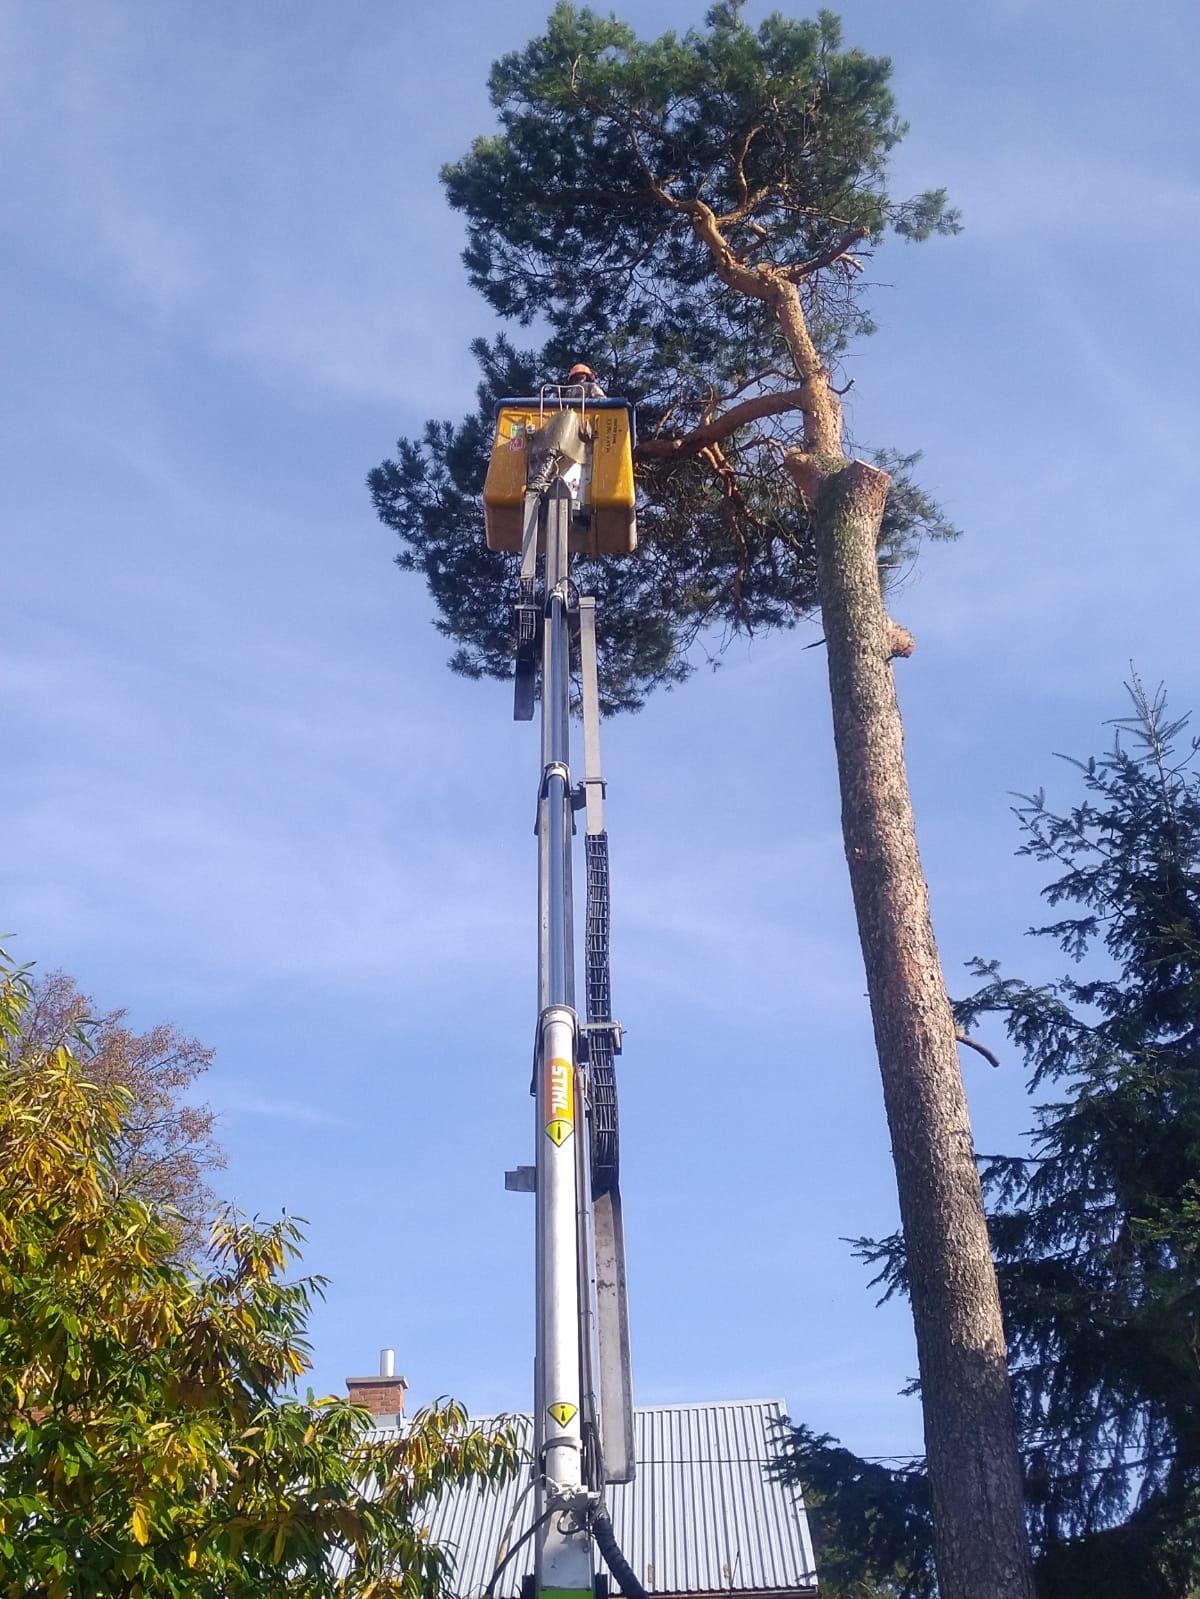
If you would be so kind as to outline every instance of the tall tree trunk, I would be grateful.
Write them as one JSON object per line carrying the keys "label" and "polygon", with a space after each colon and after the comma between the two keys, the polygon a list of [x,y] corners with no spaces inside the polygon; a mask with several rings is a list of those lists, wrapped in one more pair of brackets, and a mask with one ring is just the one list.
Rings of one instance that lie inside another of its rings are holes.
{"label": "tall tree trunk", "polygon": [[911,641],[890,619],[883,605],[876,558],[877,539],[890,479],[864,463],[811,457],[791,464],[813,499],[820,599],[827,649],[844,839],[863,954],[894,1158],[918,1353],[941,1599],[1031,1599],[1034,1592],[1001,1312],[950,1008],[929,911],[903,754],[903,735],[890,660],[911,650]]}
{"label": "tall tree trunk", "polygon": [[799,285],[815,265],[749,267],[733,249],[711,209],[697,198],[684,206],[720,277],[732,290],[763,300],[775,316],[802,381],[803,445],[784,457],[792,478],[809,503],[817,549],[818,591],[826,640],[845,843],[893,1149],[917,1344],[941,1599],[1033,1599],[1034,1587],[1001,1311],[950,1008],[930,917],[903,754],[903,732],[890,662],[894,655],[911,653],[912,639],[887,616],[879,583],[877,544],[890,478],[843,453],[841,405],[809,327]]}

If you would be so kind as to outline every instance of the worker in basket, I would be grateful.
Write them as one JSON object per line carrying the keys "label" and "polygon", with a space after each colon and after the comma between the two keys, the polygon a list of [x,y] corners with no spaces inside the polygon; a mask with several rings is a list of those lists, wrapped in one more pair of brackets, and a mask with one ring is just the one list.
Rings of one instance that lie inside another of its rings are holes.
{"label": "worker in basket", "polygon": [[574,365],[567,374],[566,383],[568,387],[581,389],[584,398],[599,399],[605,398],[605,392],[597,379],[595,372],[587,364],[580,362]]}
{"label": "worker in basket", "polygon": [[[581,414],[566,409],[550,416],[537,430],[528,435],[528,467],[527,488],[543,493],[556,478],[561,478],[567,485],[576,504],[576,515],[582,514],[578,503],[581,497],[587,446],[594,436],[594,431]],[[594,371],[585,363],[577,362],[569,371],[560,392],[567,405],[572,405],[576,392],[583,400],[606,398]]]}
{"label": "worker in basket", "polygon": [[498,404],[484,495],[485,529],[489,549],[520,552],[524,538],[528,493],[547,494],[557,482],[565,485],[572,501],[572,550],[595,555],[629,555],[636,547],[636,492],[633,467],[634,425],[632,407],[624,400],[607,396],[588,363],[580,361],[558,372],[558,380],[544,383],[534,397],[502,399]]}

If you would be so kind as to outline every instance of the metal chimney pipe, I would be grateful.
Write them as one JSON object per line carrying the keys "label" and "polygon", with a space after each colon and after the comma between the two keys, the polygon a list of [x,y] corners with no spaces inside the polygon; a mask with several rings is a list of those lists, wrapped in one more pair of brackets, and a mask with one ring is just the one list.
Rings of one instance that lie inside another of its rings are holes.
{"label": "metal chimney pipe", "polygon": [[380,1351],[379,1368],[380,1377],[391,1378],[395,1373],[395,1351],[391,1348],[385,1348]]}

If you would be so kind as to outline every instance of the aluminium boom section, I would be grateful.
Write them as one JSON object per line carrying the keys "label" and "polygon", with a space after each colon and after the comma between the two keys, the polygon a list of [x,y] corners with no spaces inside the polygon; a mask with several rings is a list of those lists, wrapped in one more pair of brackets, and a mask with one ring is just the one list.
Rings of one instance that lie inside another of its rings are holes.
{"label": "aluminium boom section", "polygon": [[570,643],[568,542],[572,504],[567,485],[559,480],[539,498],[538,520],[544,532],[545,596],[542,667],[542,771],[538,804],[539,882],[539,1040],[536,1079],[537,1329],[535,1441],[537,1476],[536,1587],[540,1594],[590,1594],[593,1582],[589,1495],[584,1466],[585,1367],[589,1367],[592,1338],[586,1291],[590,1280],[587,1173],[587,1120],[579,1091],[577,1019],[575,1014],[571,860],[573,814],[569,754]]}
{"label": "aluminium boom section", "polygon": [[[557,403],[501,401],[485,499],[490,547],[520,550],[520,598],[516,605],[514,719],[532,720],[541,679],[541,743],[537,814],[538,896],[538,1016],[534,1068],[536,1165],[506,1174],[506,1187],[536,1193],[536,1333],[533,1476],[535,1589],[545,1599],[584,1599],[593,1592],[594,1542],[615,1556],[604,1500],[605,1485],[633,1478],[633,1430],[614,1058],[620,1051],[620,1028],[610,1015],[608,858],[599,752],[599,705],[594,598],[579,595],[568,575],[573,545],[594,553],[630,553],[637,539],[633,514],[629,446],[633,421],[622,401],[602,429],[575,416],[573,398],[560,394]],[[586,809],[586,1022],[577,1014],[572,871],[574,815]],[[572,639],[577,625],[583,718],[583,782],[573,784],[570,761]],[[523,480],[519,546],[514,537],[515,490]],[[554,411],[544,428],[527,430],[533,405],[539,418]],[[597,531],[595,519],[602,511],[612,523]],[[595,494],[599,461],[608,476]]]}

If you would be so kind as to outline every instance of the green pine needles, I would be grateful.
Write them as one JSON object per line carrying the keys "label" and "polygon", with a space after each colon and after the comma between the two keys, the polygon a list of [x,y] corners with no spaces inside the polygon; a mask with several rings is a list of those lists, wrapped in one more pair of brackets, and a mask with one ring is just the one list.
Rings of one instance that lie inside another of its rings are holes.
{"label": "green pine needles", "polygon": [[[713,6],[704,28],[644,41],[617,19],[564,3],[555,6],[543,35],[495,64],[489,84],[500,127],[442,172],[448,199],[467,221],[467,273],[495,314],[539,335],[527,349],[502,336],[472,345],[481,370],[478,409],[460,422],[431,421],[368,477],[377,514],[403,541],[397,564],[424,576],[437,610],[436,626],[454,643],[453,669],[469,676],[505,677],[512,669],[511,611],[517,561],[482,548],[482,494],[495,400],[557,380],[580,357],[591,361],[608,389],[637,405],[639,554],[634,561],[580,564],[580,581],[598,597],[600,679],[608,710],[636,709],[655,688],[676,684],[736,636],[792,626],[818,609],[811,516],[780,464],[804,434],[803,383],[773,307],[731,286],[695,226],[690,206],[706,207],[731,258],[750,271],[778,271],[799,285],[811,336],[829,364],[873,325],[866,302],[870,261],[888,233],[911,241],[958,230],[958,218],[939,189],[898,201],[886,184],[888,157],[905,132],[889,88],[890,62],[844,46],[835,16],[797,22],[775,14],[752,30],[736,3]],[[918,455],[892,452],[872,456],[894,479],[879,541],[880,567],[889,580],[906,568],[922,538],[952,536],[955,531],[912,478]],[[720,432],[725,417],[752,401],[745,423]],[[715,424],[720,436],[701,447],[695,430]]]}

